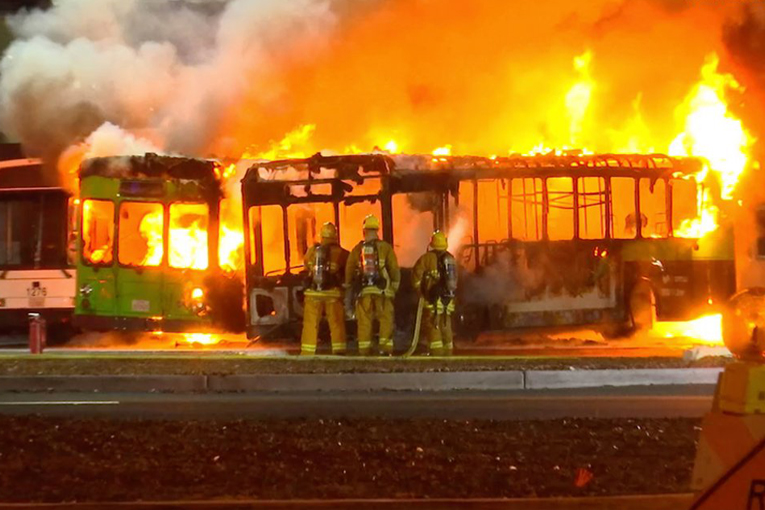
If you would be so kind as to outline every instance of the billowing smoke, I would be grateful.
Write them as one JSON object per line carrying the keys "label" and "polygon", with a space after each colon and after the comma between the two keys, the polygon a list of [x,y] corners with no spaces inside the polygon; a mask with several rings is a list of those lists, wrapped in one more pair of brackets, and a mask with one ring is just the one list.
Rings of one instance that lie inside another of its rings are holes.
{"label": "billowing smoke", "polygon": [[403,152],[427,152],[450,143],[456,153],[490,154],[529,150],[541,143],[556,147],[576,145],[598,151],[666,149],[679,129],[673,111],[694,83],[706,55],[717,51],[724,71],[730,66],[727,51],[735,37],[723,44],[723,29],[739,20],[739,3],[674,0],[597,0],[583,4],[557,0],[535,2],[486,0],[187,0],[59,0],[48,10],[23,11],[8,20],[17,38],[0,61],[0,122],[4,131],[20,139],[31,153],[54,158],[108,121],[129,132],[152,132],[144,136],[165,151],[190,155],[239,157],[248,147],[265,149],[301,125],[315,125],[315,134],[300,148],[309,154],[326,148],[341,152],[353,147],[367,150],[395,139]]}
{"label": "billowing smoke", "polygon": [[327,0],[213,0],[207,1],[173,0],[61,0],[48,10],[22,11],[7,20],[17,38],[0,61],[0,121],[5,132],[21,140],[29,153],[54,160],[70,146],[83,140],[107,122],[129,132],[149,132],[152,143],[165,151],[205,156],[227,113],[242,103],[245,94],[267,103],[278,100],[281,90],[275,75],[281,66],[303,62],[322,46],[336,22]]}

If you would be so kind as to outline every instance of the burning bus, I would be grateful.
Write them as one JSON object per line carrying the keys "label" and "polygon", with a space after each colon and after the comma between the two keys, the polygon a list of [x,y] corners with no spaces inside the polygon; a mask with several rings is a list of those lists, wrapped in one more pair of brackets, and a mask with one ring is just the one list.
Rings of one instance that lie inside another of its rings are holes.
{"label": "burning bus", "polygon": [[[374,154],[325,157],[319,154],[309,158],[253,164],[242,181],[245,245],[248,337],[287,331],[294,335],[301,317],[302,259],[324,221],[337,223],[341,245],[350,250],[361,238],[360,220],[370,212],[381,216],[383,238],[393,244],[405,269],[425,250],[431,229],[449,232],[450,247],[460,264],[459,329],[463,335],[519,328],[601,324],[614,331],[650,326],[653,320],[686,320],[700,315],[734,293],[736,284],[732,230],[721,221],[710,234],[701,224],[715,195],[719,194],[704,160],[656,155],[548,155],[489,158]],[[399,334],[411,327],[415,298],[406,275],[396,303]]]}
{"label": "burning bus", "polygon": [[219,253],[220,223],[220,204],[223,197],[220,165],[213,161],[147,154],[142,156],[96,158],[84,161],[80,168],[81,219],[78,239],[76,324],[86,330],[118,330],[179,332],[221,330],[237,331],[243,322],[241,281],[221,269]]}

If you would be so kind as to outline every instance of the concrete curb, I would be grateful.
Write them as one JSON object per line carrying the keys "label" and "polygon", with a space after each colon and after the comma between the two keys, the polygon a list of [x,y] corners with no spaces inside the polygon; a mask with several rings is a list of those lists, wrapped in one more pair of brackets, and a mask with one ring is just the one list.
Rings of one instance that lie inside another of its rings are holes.
{"label": "concrete curb", "polygon": [[713,385],[717,383],[718,377],[723,368],[689,368],[687,369],[640,369],[620,370],[616,369],[598,370],[552,371],[525,371],[526,382],[525,389],[549,389],[580,388],[610,386],[679,385],[695,384],[700,385]]}
{"label": "concrete curb", "polygon": [[320,374],[188,375],[143,375],[65,376],[0,376],[0,392],[92,392],[117,393],[179,392],[299,392],[454,391],[511,391],[547,389],[583,388],[613,386],[684,385],[715,385],[722,368],[700,368],[696,369],[627,369],[559,371],[491,371],[461,372],[376,373]]}
{"label": "concrete curb", "polygon": [[483,391],[492,390],[524,390],[524,373],[520,371],[493,371],[491,372],[439,372],[417,373],[317,374],[209,376],[207,388],[211,391],[252,391],[275,392],[308,391],[440,391],[465,390]]}
{"label": "concrete curb", "polygon": [[125,393],[134,392],[138,393],[153,392],[182,392],[203,391],[207,389],[207,376],[201,375],[143,375],[139,376],[123,375],[94,376],[83,375],[72,376],[0,376],[0,392],[29,391],[35,392],[46,391],[59,392],[63,391],[78,392],[106,392]]}
{"label": "concrete curb", "polygon": [[368,510],[409,508],[421,510],[452,509],[495,510],[673,510],[690,507],[693,497],[690,493],[667,495],[595,497],[486,499],[412,499],[390,500],[288,500],[171,502],[101,503],[78,503],[0,504],[0,510],[95,510],[104,509],[179,510],[183,509],[204,510],[220,509],[235,510],[245,510],[267,508],[294,509],[314,508],[345,509],[363,508]]}

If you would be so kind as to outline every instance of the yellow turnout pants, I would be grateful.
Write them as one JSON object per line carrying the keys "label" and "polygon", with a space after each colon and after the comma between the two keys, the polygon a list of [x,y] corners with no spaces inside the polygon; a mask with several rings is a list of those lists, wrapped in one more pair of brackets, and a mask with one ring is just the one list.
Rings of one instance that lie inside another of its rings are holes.
{"label": "yellow turnout pants", "polygon": [[440,312],[436,312],[431,307],[427,307],[423,310],[422,325],[422,333],[426,342],[429,347],[430,354],[439,356],[452,354],[453,348],[452,315],[444,311]]}
{"label": "yellow turnout pants", "polygon": [[394,311],[394,305],[392,299],[383,295],[370,294],[359,296],[356,304],[357,332],[359,353],[365,355],[369,353],[372,346],[373,320],[379,321],[379,347],[382,352],[389,354],[393,353]]}
{"label": "yellow turnout pants", "polygon": [[336,354],[344,352],[346,348],[345,313],[342,298],[306,296],[304,302],[303,327],[301,341],[301,354],[310,355],[316,352],[319,328],[323,313],[326,314],[331,336],[332,352]]}

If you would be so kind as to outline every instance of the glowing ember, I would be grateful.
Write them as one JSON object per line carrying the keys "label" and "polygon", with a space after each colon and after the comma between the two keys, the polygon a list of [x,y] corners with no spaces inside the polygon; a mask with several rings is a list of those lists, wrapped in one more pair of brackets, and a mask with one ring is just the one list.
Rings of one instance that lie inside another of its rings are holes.
{"label": "glowing ember", "polygon": [[722,330],[722,314],[709,314],[687,322],[659,322],[655,323],[651,331],[651,335],[663,338],[683,338],[692,340],[696,343],[710,344],[715,345],[723,345]]}
{"label": "glowing ember", "polygon": [[399,147],[398,143],[394,140],[390,140],[385,144],[384,149],[388,152],[392,154],[398,154],[399,152]]}
{"label": "glowing ember", "polygon": [[236,164],[231,164],[226,167],[219,165],[215,165],[215,171],[216,175],[219,179],[224,180],[228,179],[232,177],[236,174]]}
{"label": "glowing ember", "polygon": [[448,144],[447,145],[437,148],[431,153],[435,156],[450,156],[452,152],[452,146]]}
{"label": "glowing ember", "polygon": [[188,333],[183,335],[184,341],[190,344],[195,344],[204,346],[208,346],[218,344],[222,339],[218,336],[213,334],[199,333]]}

